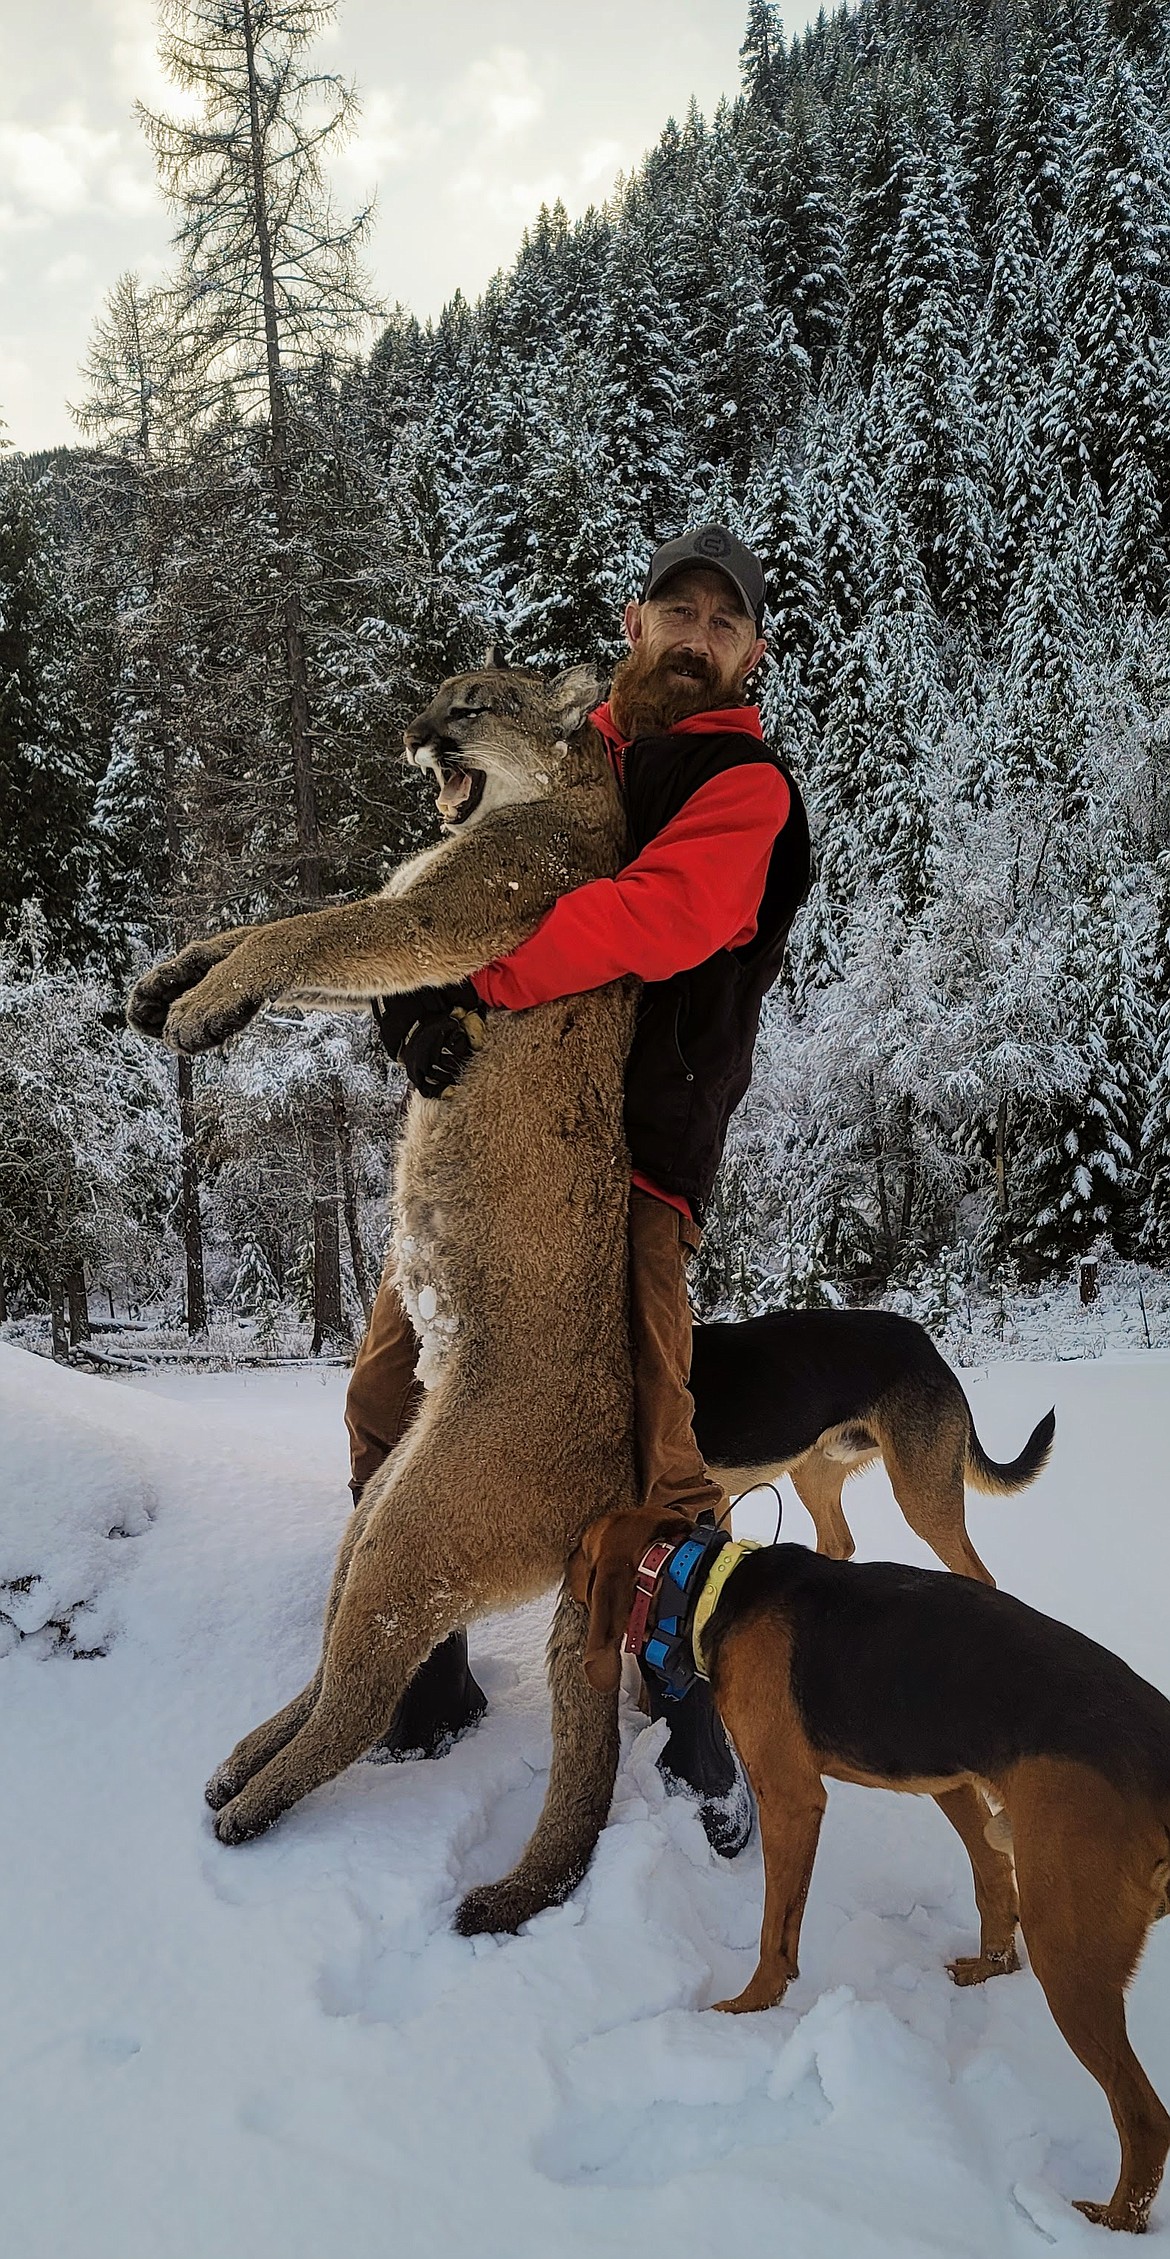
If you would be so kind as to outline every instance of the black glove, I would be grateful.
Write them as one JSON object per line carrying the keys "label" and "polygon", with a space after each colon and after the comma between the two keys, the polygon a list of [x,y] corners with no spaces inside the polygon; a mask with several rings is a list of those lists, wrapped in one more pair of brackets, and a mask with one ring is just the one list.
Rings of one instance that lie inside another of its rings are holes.
{"label": "black glove", "polygon": [[[382,1000],[399,1025],[406,1011],[413,1007],[413,1015],[399,1043],[397,1055],[415,1089],[429,1098],[439,1098],[458,1081],[469,1056],[482,1045],[485,1008],[469,980],[452,986],[415,992],[411,997]],[[387,1033],[382,1036],[389,1046]]]}
{"label": "black glove", "polygon": [[404,1040],[420,1019],[441,1016],[450,1010],[452,1005],[461,1000],[464,988],[469,984],[461,983],[453,986],[435,986],[373,999],[371,1006],[382,1044],[392,1058],[398,1059]]}

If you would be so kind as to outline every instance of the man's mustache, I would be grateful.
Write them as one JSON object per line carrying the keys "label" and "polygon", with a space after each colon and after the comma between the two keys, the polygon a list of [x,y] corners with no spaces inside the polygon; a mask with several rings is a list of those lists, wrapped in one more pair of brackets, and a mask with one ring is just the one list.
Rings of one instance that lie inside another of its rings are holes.
{"label": "man's mustache", "polygon": [[661,655],[647,671],[647,680],[663,679],[671,673],[682,672],[705,684],[714,684],[718,678],[716,670],[712,662],[701,654],[678,650]]}

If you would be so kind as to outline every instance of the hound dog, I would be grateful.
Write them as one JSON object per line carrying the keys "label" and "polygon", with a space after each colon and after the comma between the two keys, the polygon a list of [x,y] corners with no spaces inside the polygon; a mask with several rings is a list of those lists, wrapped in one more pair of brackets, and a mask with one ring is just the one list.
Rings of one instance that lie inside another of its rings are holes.
{"label": "hound dog", "polygon": [[990,1584],[995,1582],[969,1540],[965,1524],[965,1481],[984,1494],[1009,1495],[1030,1484],[1047,1462],[1055,1429],[1055,1412],[1046,1413],[1014,1462],[991,1461],[980,1443],[962,1386],[920,1325],[896,1313],[858,1310],[777,1311],[745,1322],[696,1325],[690,1378],[696,1443],[712,1473],[733,1496],[787,1472],[816,1527],[818,1552],[848,1560],[855,1545],[840,1502],[847,1477],[881,1456],[905,1519],[947,1568]]}
{"label": "hound dog", "polygon": [[[1059,2029],[1107,2095],[1122,2149],[1121,2175],[1109,2203],[1080,2202],[1079,2211],[1110,2228],[1143,2231],[1170,2146],[1170,2118],[1130,2048],[1123,1999],[1152,1922],[1166,1907],[1170,1865],[1170,1702],[1102,1646],[1010,1596],[971,1579],[887,1563],[848,1565],[792,1544],[738,1548],[713,1532],[689,1592],[684,1627],[758,1800],[766,1889],[758,1968],[741,1994],[718,2005],[735,2013],[776,2004],[797,1972],[799,1931],[826,1800],[825,1777],[932,1796],[963,1841],[971,1861],[981,1932],[978,1954],[951,1963],[953,1981],[966,1986],[1017,1969],[1017,1923]],[[653,1636],[657,1591],[666,1589],[672,1558],[690,1558],[699,1535],[683,1517],[643,1510],[606,1516],[590,1526],[568,1564],[568,1586],[590,1613],[584,1668],[595,1689],[615,1687],[630,1613]],[[1014,1871],[983,1797],[988,1788],[1002,1801],[1014,1844]]]}

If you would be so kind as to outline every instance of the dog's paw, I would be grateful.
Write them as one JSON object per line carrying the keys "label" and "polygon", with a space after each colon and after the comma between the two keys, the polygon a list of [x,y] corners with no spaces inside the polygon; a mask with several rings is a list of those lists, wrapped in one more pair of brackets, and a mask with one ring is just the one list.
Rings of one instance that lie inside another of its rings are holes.
{"label": "dog's paw", "polygon": [[958,1987],[968,1987],[980,1984],[997,1975],[1018,1972],[1020,1965],[1017,1948],[1014,1942],[1002,1950],[968,1957],[959,1957],[948,1964],[948,1974]]}
{"label": "dog's paw", "polygon": [[757,1975],[738,1996],[711,2004],[713,2012],[740,2014],[760,2012],[775,2006],[782,2000],[789,1984],[800,1972],[794,1970],[777,1984],[773,1978],[762,1982]]}
{"label": "dog's paw", "polygon": [[1147,2231],[1149,2210],[1153,2194],[1144,2201],[1133,2201],[1118,2203],[1116,2199],[1107,2204],[1084,2200],[1074,2200],[1073,2207],[1089,2221],[1115,2231],[1142,2234]]}

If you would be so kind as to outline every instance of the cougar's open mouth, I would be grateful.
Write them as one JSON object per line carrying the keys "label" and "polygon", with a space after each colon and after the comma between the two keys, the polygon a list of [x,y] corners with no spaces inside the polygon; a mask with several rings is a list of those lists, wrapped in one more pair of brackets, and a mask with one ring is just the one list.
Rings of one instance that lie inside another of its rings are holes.
{"label": "cougar's open mouth", "polygon": [[462,768],[448,756],[439,755],[436,762],[442,785],[437,798],[437,808],[444,826],[452,827],[465,822],[479,804],[486,782],[485,772]]}

